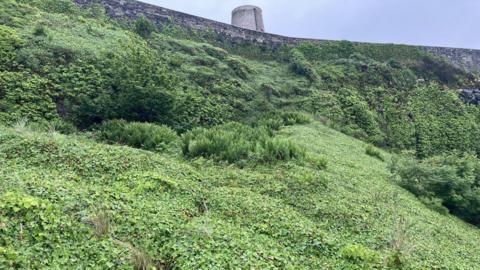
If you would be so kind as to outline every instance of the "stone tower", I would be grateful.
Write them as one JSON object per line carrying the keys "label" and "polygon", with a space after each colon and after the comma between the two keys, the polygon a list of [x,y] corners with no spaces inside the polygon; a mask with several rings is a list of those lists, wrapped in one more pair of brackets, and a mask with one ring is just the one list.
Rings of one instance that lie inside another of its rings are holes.
{"label": "stone tower", "polygon": [[232,11],[232,25],[243,28],[257,31],[264,32],[265,30],[263,21],[263,17],[261,8],[255,6],[249,5],[244,5],[246,6],[241,6],[237,8]]}

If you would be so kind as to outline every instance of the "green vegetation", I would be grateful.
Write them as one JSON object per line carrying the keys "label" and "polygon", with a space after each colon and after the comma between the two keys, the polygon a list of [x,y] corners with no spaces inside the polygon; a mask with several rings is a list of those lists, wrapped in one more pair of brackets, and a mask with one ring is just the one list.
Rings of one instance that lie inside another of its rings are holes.
{"label": "green vegetation", "polygon": [[70,0],[0,0],[0,269],[418,269],[478,269],[480,265],[480,192],[480,143],[480,107],[466,104],[458,97],[457,88],[479,88],[480,74],[467,72],[410,46],[356,44],[345,41],[272,48],[258,44],[234,44],[212,32],[178,28],[168,23],[159,28],[144,16],[135,21],[116,21],[108,18],[100,4],[80,9]]}
{"label": "green vegetation", "polygon": [[400,185],[404,187],[420,198],[427,206],[441,213],[451,213],[469,222],[478,226],[480,225],[480,162],[476,157],[471,155],[460,156],[453,154],[448,155],[436,156],[422,161],[418,161],[407,158],[399,159],[394,162],[391,170],[398,179]]}
{"label": "green vegetation", "polygon": [[307,149],[307,156],[325,156],[329,162],[328,169],[320,171],[298,161],[240,169],[236,166],[223,165],[200,159],[192,161],[173,158],[168,154],[144,151],[131,148],[100,144],[86,137],[33,132],[27,129],[0,128],[0,225],[0,265],[12,268],[96,268],[130,269],[141,263],[181,269],[204,268],[212,269],[241,268],[349,269],[402,267],[408,269],[454,268],[475,269],[478,265],[480,231],[449,215],[442,215],[428,209],[411,194],[389,180],[389,172],[385,163],[366,157],[365,144],[316,123],[292,126],[281,130],[276,136],[294,141]]}
{"label": "green vegetation", "polygon": [[367,155],[374,157],[382,161],[385,161],[384,158],[379,150],[374,148],[373,146],[369,145],[368,147],[367,145],[366,151],[365,151]]}
{"label": "green vegetation", "polygon": [[304,155],[304,151],[300,148],[288,140],[272,137],[266,128],[253,128],[237,123],[231,123],[224,125],[215,127],[210,129],[200,128],[195,129],[187,133],[182,137],[183,141],[183,152],[185,156],[192,157],[201,157],[212,158],[219,161],[226,161],[230,163],[244,163],[248,161],[255,163],[272,163],[278,161],[289,161],[293,159],[301,159]]}
{"label": "green vegetation", "polygon": [[480,116],[479,108],[464,104],[454,90],[459,87],[475,87],[478,81],[476,74],[469,74],[412,47],[388,45],[366,45],[347,42],[327,42],[321,45],[306,43],[294,48],[284,47],[275,51],[251,45],[229,45],[210,33],[197,32],[166,26],[160,32],[145,16],[131,23],[109,21],[97,5],[82,10],[65,0],[35,1],[29,2],[9,0],[1,3],[2,15],[2,70],[0,74],[0,121],[11,123],[23,118],[33,120],[62,118],[85,130],[106,120],[119,119],[168,125],[181,133],[197,127],[209,127],[233,121],[253,122],[275,111],[302,111],[321,119],[333,128],[376,145],[396,150],[415,150],[418,157],[423,158],[453,150],[479,152],[475,139],[480,131],[477,120]]}
{"label": "green vegetation", "polygon": [[113,121],[104,122],[100,128],[99,136],[101,140],[110,143],[115,143],[124,144],[133,147],[153,151],[163,151],[178,147],[179,141],[178,135],[171,129],[169,127],[146,123],[128,122],[124,120],[111,120]]}

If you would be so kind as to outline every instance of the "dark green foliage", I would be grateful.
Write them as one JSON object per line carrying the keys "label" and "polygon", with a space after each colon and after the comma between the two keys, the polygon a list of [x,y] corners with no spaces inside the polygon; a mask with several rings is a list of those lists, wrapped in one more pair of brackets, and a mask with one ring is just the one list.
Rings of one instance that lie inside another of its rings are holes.
{"label": "dark green foliage", "polygon": [[135,32],[139,35],[144,38],[150,38],[152,34],[156,29],[156,26],[150,20],[143,16],[142,16],[136,20],[135,23]]}
{"label": "dark green foliage", "polygon": [[299,124],[299,125],[311,123],[312,121],[311,117],[301,112],[283,112],[279,114],[286,126],[287,126]]}
{"label": "dark green foliage", "polygon": [[466,77],[466,72],[460,68],[453,66],[448,60],[441,58],[435,58],[428,54],[423,56],[419,62],[413,68],[417,73],[421,74],[421,76],[430,80],[435,79],[445,84],[454,86],[459,85],[463,83],[461,79]]}
{"label": "dark green foliage", "polygon": [[378,159],[382,161],[386,161],[385,160],[383,156],[379,150],[374,147],[370,145],[368,146],[367,147],[365,153],[370,156]]}
{"label": "dark green foliage", "polygon": [[110,119],[121,118],[132,121],[169,123],[173,107],[174,99],[171,92],[173,78],[167,71],[156,52],[145,47],[132,44],[124,44],[120,50],[104,59],[102,63],[90,63],[82,61],[78,61],[67,66],[60,66],[55,73],[51,75],[61,93],[58,103],[60,103],[62,116],[69,118],[79,126],[83,128]]}
{"label": "dark green foliage", "polygon": [[282,118],[278,117],[267,117],[263,118],[258,121],[258,125],[267,127],[268,130],[277,131],[281,129],[284,125],[284,121]]}
{"label": "dark green foliage", "polygon": [[99,136],[101,140],[111,143],[118,143],[141,149],[160,152],[168,150],[174,150],[178,144],[179,138],[175,132],[171,129],[169,127],[146,123],[131,122],[127,122],[123,120],[112,120],[102,124],[99,129]]}
{"label": "dark green foliage", "polygon": [[207,127],[219,125],[226,122],[232,118],[232,108],[226,104],[224,98],[214,97],[206,97],[193,91],[189,91],[175,96],[175,102],[172,127],[177,131],[184,132],[194,128],[202,126]]}
{"label": "dark green foliage", "polygon": [[349,125],[347,124],[343,131],[348,134],[375,144],[381,144],[383,140],[382,135],[383,135],[379,127],[379,122],[374,111],[371,110],[367,102],[360,96],[354,93],[355,91],[348,89],[342,89],[341,94],[339,99],[341,103],[342,110],[347,123],[352,123]]}
{"label": "dark green foliage", "polygon": [[480,225],[480,161],[475,156],[466,154],[464,155],[451,154],[449,155],[436,156],[420,161],[406,157],[394,159],[391,170],[398,179],[400,185],[410,191],[417,196],[429,207],[441,213],[451,213],[469,222],[478,226]]}
{"label": "dark green foliage", "polygon": [[36,26],[35,27],[33,31],[33,35],[38,36],[46,36],[47,34],[47,30],[45,26],[41,24],[40,24]]}
{"label": "dark green foliage", "polygon": [[312,118],[303,112],[289,111],[284,112],[279,111],[273,112],[268,114],[260,119],[257,124],[259,126],[263,126],[267,127],[267,129],[272,131],[276,131],[280,130],[283,126],[287,126],[298,125],[308,124],[312,122]]}
{"label": "dark green foliage", "polygon": [[310,64],[302,53],[302,52],[296,49],[292,49],[290,60],[292,69],[296,74],[305,76],[307,78],[312,82],[314,82],[318,80],[318,75],[312,65]]}
{"label": "dark green foliage", "polygon": [[243,79],[247,79],[248,74],[252,71],[248,68],[248,67],[243,61],[239,59],[234,57],[231,57],[227,59],[227,63],[230,68],[232,69],[237,76]]}
{"label": "dark green foliage", "polygon": [[112,79],[112,88],[114,95],[113,113],[115,117],[133,121],[141,121],[166,123],[167,122],[173,107],[173,98],[171,93],[173,80],[173,76],[167,72],[166,68],[162,63],[158,61],[159,57],[155,51],[139,47],[124,47],[124,51],[118,55],[114,56],[109,64],[109,72]]}
{"label": "dark green foliage", "polygon": [[202,157],[211,158],[218,161],[225,161],[231,163],[257,162],[262,163],[272,163],[278,161],[288,161],[294,159],[301,159],[304,155],[303,150],[288,140],[278,138],[269,136],[271,134],[265,127],[254,128],[237,123],[231,123],[215,127],[210,129],[198,128],[189,132],[182,137],[183,143],[183,152],[186,157]]}

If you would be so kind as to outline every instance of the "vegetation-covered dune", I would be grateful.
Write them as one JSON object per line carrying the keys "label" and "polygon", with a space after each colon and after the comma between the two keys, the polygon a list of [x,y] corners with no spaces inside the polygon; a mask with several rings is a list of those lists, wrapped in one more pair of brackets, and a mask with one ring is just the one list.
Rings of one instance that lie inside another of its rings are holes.
{"label": "vegetation-covered dune", "polygon": [[79,8],[69,0],[2,0],[0,6],[0,269],[476,269],[480,268],[480,180],[479,107],[462,101],[458,88],[479,88],[479,75],[459,69],[445,61],[408,46],[354,44],[344,41],[273,48],[256,44],[233,44],[214,34],[164,25],[161,29],[143,17],[135,21],[117,21],[109,19],[100,5]]}

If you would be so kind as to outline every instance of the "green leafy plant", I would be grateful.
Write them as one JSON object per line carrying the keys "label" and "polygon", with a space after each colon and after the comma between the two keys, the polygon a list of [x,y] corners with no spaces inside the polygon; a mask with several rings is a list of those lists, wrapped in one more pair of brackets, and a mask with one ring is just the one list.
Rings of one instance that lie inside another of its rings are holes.
{"label": "green leafy plant", "polygon": [[150,38],[152,34],[156,29],[156,27],[153,23],[153,22],[148,19],[144,16],[140,16],[135,22],[135,32],[144,38]]}
{"label": "green leafy plant", "polygon": [[299,50],[293,49],[291,53],[291,57],[290,60],[292,68],[293,71],[298,74],[306,77],[312,82],[314,82],[318,80],[318,75],[313,66],[308,62],[303,54]]}
{"label": "green leafy plant", "polygon": [[253,128],[237,123],[231,123],[215,127],[210,129],[198,128],[191,131],[182,136],[183,144],[183,152],[186,157],[201,157],[211,158],[220,161],[226,161],[230,163],[240,162],[250,160],[267,163],[272,163],[278,161],[288,161],[294,159],[301,159],[304,155],[303,150],[291,142],[284,139],[270,137],[270,133],[263,127]]}
{"label": "green leafy plant", "polygon": [[377,252],[359,244],[351,244],[342,248],[340,252],[342,257],[346,258],[346,259],[350,260],[358,265],[365,267],[370,267],[379,266],[381,262],[381,256]]}
{"label": "green leafy plant", "polygon": [[478,173],[480,170],[480,161],[474,156],[470,155],[444,154],[446,155],[436,156],[420,161],[407,157],[397,157],[392,164],[391,169],[399,182],[400,185],[410,191],[417,196],[430,208],[444,214],[451,213],[475,225],[480,225],[479,211],[477,207],[480,203],[479,197],[480,191],[480,183]]}
{"label": "green leafy plant", "polygon": [[370,145],[366,147],[365,153],[370,156],[378,159],[382,161],[385,161],[385,159],[384,157],[379,150],[374,147]]}
{"label": "green leafy plant", "polygon": [[99,129],[99,136],[101,140],[111,143],[116,143],[123,144],[142,149],[154,151],[161,151],[174,150],[178,144],[179,138],[177,134],[169,127],[146,123],[130,122],[123,120],[111,120],[102,124]]}

